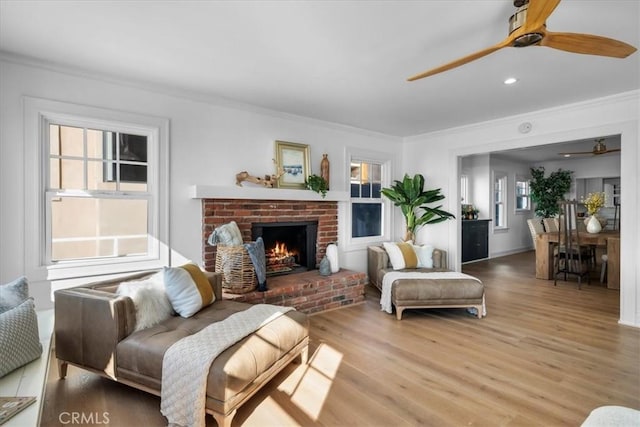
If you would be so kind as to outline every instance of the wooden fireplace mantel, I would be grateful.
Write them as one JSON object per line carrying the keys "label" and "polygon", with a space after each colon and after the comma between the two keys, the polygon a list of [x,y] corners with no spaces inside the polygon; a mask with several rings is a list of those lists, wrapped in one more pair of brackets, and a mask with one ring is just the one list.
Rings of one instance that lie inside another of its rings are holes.
{"label": "wooden fireplace mantel", "polygon": [[256,186],[225,186],[203,185],[192,185],[189,189],[191,198],[196,199],[243,199],[266,200],[291,200],[314,201],[348,201],[350,197],[349,192],[345,191],[328,191],[324,199],[321,195],[310,190],[298,189],[267,188]]}

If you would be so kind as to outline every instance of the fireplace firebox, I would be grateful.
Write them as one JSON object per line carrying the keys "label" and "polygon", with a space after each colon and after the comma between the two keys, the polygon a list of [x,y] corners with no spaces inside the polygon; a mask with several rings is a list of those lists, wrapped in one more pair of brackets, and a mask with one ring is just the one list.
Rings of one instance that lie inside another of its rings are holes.
{"label": "fireplace firebox", "polygon": [[293,273],[315,269],[316,265],[316,250],[318,221],[296,221],[294,222],[284,222],[252,223],[251,228],[252,241],[261,236],[265,244],[266,267],[267,275],[269,276]]}

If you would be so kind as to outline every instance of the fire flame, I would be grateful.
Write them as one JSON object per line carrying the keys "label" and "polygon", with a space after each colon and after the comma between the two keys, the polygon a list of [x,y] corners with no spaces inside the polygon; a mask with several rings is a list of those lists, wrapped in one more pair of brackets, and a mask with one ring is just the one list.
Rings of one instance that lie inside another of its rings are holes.
{"label": "fire flame", "polygon": [[276,241],[274,246],[270,251],[270,255],[278,257],[285,257],[294,256],[295,254],[294,252],[290,252],[287,247],[285,243],[278,242]]}

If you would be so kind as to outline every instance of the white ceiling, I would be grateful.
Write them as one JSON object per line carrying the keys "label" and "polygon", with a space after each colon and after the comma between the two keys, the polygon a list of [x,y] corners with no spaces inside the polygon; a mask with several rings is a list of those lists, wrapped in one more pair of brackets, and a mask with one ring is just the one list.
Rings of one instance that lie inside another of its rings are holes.
{"label": "white ceiling", "polygon": [[[184,91],[204,98],[222,99],[399,136],[408,136],[508,116],[640,88],[640,52],[623,59],[573,54],[543,47],[507,48],[443,74],[410,83],[405,78],[492,45],[507,37],[509,16],[515,11],[512,0],[426,1],[28,1],[0,0],[0,47],[2,51],[79,69],[85,72],[134,81],[172,91]],[[563,0],[548,20],[548,30],[596,34],[616,38],[640,48],[640,1]],[[509,87],[502,83],[507,76],[519,77],[519,82]]]}

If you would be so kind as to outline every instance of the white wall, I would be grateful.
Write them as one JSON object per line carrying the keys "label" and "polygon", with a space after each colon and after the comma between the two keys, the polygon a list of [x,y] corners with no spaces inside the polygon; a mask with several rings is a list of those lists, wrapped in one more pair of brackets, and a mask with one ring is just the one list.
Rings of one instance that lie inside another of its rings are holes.
{"label": "white wall", "polygon": [[[170,120],[170,244],[173,262],[178,263],[187,258],[201,264],[201,201],[189,197],[189,187],[195,184],[235,186],[235,173],[246,170],[255,175],[273,174],[274,140],[280,140],[310,144],[312,172],[319,173],[321,155],[327,152],[331,165],[331,189],[347,191],[346,146],[386,153],[398,164],[401,139],[375,133],[288,115],[270,112],[246,106],[236,106],[214,100],[195,100],[130,85],[19,63],[10,58],[0,58],[0,207],[0,284],[25,273],[24,220],[25,198],[34,196],[24,192],[24,175],[32,172],[24,170],[22,97],[27,96],[163,117]],[[362,271],[366,270],[364,250],[341,254],[341,266]],[[49,282],[32,283],[31,290],[39,307],[49,304]]]}
{"label": "white wall", "polygon": [[[517,148],[591,138],[601,135],[621,134],[622,151],[621,162],[621,187],[632,190],[624,193],[621,218],[636,218],[640,203],[638,189],[640,185],[640,174],[637,166],[640,162],[640,152],[638,148],[640,91],[627,93],[577,104],[573,104],[483,123],[405,138],[404,151],[404,169],[434,177],[432,184],[443,189],[447,202],[445,208],[456,212],[459,198],[459,158],[463,156]],[[637,243],[640,239],[640,229],[636,221],[627,221],[621,239],[621,288],[620,319],[621,323],[640,327],[640,262],[640,254]],[[460,220],[439,224],[423,234],[430,243],[449,250],[450,265],[460,269]],[[531,132],[523,134],[518,132],[518,125],[529,121],[532,125]]]}

